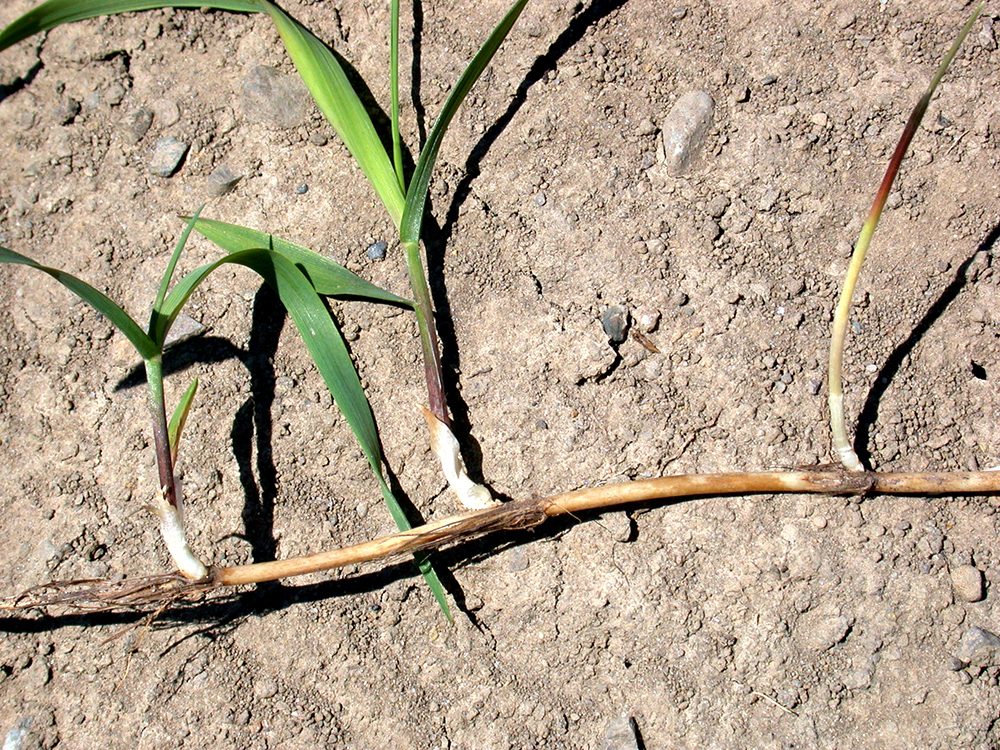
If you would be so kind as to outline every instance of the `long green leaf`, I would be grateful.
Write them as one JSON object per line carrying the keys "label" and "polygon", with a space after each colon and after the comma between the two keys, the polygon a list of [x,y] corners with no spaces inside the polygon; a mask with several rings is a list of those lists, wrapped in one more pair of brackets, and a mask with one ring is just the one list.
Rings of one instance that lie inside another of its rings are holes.
{"label": "long green leaf", "polygon": [[142,358],[146,360],[159,355],[161,350],[133,319],[116,303],[104,294],[78,278],[61,270],[44,266],[29,258],[6,248],[0,246],[0,262],[29,266],[48,274],[107,318],[134,346]]}
{"label": "long green leaf", "polygon": [[33,35],[67,23],[105,15],[170,7],[207,8],[240,12],[260,12],[262,8],[258,0],[48,0],[16,20],[0,33],[0,51],[28,38]]}
{"label": "long green leaf", "polygon": [[453,118],[467,95],[496,53],[529,0],[517,0],[491,34],[462,74],[447,99],[429,135],[426,143],[419,157],[407,191],[403,216],[400,222],[400,237],[403,242],[419,242],[424,209],[433,168],[445,134]]}
{"label": "long green leaf", "polygon": [[357,297],[409,306],[413,305],[410,301],[389,292],[367,281],[335,262],[311,250],[263,232],[215,220],[199,219],[195,225],[195,230],[230,253],[250,249],[269,249],[279,253],[304,271],[319,294],[326,296],[348,296]]}
{"label": "long green leaf", "polygon": [[161,313],[163,303],[168,292],[169,286],[181,254],[193,228],[204,206],[204,203],[189,221],[177,243],[161,279],[157,295],[152,308],[148,330],[150,335],[159,347],[163,348],[169,331],[169,326]]}
{"label": "long green leaf", "polygon": [[398,226],[403,213],[404,197],[393,166],[380,140],[369,115],[338,60],[328,47],[308,30],[267,0],[260,0],[274,22],[296,68],[323,113],[356,160],[387,209],[394,223]]}
{"label": "long green leaf", "polygon": [[[395,522],[400,530],[412,528],[405,513],[386,482],[382,468],[381,448],[373,415],[343,338],[310,280],[297,265],[276,250],[255,248],[235,252],[190,272],[174,286],[163,305],[163,314],[173,318],[196,287],[213,271],[224,264],[233,263],[245,266],[258,273],[276,292],[292,318],[323,379],[356,437],[379,483],[383,497]],[[427,557],[417,557],[416,561],[435,597],[450,620],[450,615],[442,583]]]}
{"label": "long green leaf", "polygon": [[401,188],[405,194],[406,189],[402,158],[402,144],[400,128],[399,75],[399,0],[391,0],[390,9],[390,110],[393,152],[393,165]]}

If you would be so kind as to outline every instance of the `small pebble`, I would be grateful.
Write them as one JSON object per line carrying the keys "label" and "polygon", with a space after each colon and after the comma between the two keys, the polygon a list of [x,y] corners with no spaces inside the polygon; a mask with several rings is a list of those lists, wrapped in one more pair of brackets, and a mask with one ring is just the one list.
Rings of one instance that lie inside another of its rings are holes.
{"label": "small pebble", "polygon": [[178,170],[189,148],[189,144],[172,136],[167,136],[157,140],[155,148],[149,162],[148,169],[154,175],[162,177],[170,177]]}
{"label": "small pebble", "polygon": [[[963,635],[953,657],[962,663],[962,668],[972,662],[976,656],[985,651],[992,651],[1000,648],[1000,637],[976,625],[967,629]],[[951,664],[956,663],[952,660]]]}
{"label": "small pebble", "polygon": [[122,84],[116,82],[107,87],[103,95],[104,101],[110,106],[116,106],[120,104],[126,94],[126,90]]}
{"label": "small pebble", "polygon": [[629,318],[628,312],[624,307],[616,305],[608,308],[602,315],[602,325],[611,342],[618,345],[626,340]]}
{"label": "small pebble", "polygon": [[839,13],[835,19],[835,23],[838,28],[844,30],[848,29],[856,23],[857,17],[853,12],[845,10]]}
{"label": "small pebble", "polygon": [[984,595],[983,586],[983,573],[972,565],[961,565],[951,569],[951,580],[953,590],[957,599],[970,603],[981,601]]}
{"label": "small pebble", "polygon": [[535,197],[534,201],[536,205],[540,207],[545,205],[547,201],[547,195],[543,192],[539,192]]}
{"label": "small pebble", "polygon": [[661,313],[657,310],[644,310],[639,312],[638,316],[640,329],[645,333],[652,333],[658,328],[661,318]]}
{"label": "small pebble", "polygon": [[527,553],[521,548],[516,548],[511,552],[508,568],[511,572],[522,572],[529,567],[529,558]]}
{"label": "small pebble", "polygon": [[268,676],[264,676],[255,680],[253,686],[253,692],[256,698],[265,699],[274,697],[278,692],[278,686],[276,681],[272,678]]}
{"label": "small pebble", "polygon": [[309,188],[307,184],[303,183],[295,188],[295,193],[301,195],[307,193]]}
{"label": "small pebble", "polygon": [[243,81],[242,92],[243,111],[248,120],[278,129],[292,129],[306,122],[311,107],[311,100],[307,89],[298,76],[283,74],[275,68],[264,66],[255,66]]}
{"label": "small pebble", "polygon": [[673,106],[664,120],[662,129],[665,159],[668,170],[674,174],[679,174],[687,170],[701,151],[706,137],[713,124],[714,118],[714,102],[711,96],[703,91],[691,91],[681,96]]}
{"label": "small pebble", "polygon": [[637,725],[634,719],[626,713],[609,721],[605,731],[605,737],[603,746],[604,750],[639,750],[639,741]]}
{"label": "small pebble", "polygon": [[718,195],[709,202],[706,208],[707,213],[714,218],[717,219],[721,218],[730,204],[730,201],[728,197],[724,195]]}
{"label": "small pebble", "polygon": [[185,313],[179,313],[174,321],[164,342],[164,350],[189,340],[206,332],[208,328]]}
{"label": "small pebble", "polygon": [[23,744],[34,721],[33,717],[29,716],[25,716],[18,720],[12,728],[8,731],[3,744],[3,750],[21,750]]}
{"label": "small pebble", "polygon": [[654,122],[648,118],[644,118],[639,124],[636,133],[641,136],[647,136],[656,133],[657,128]]}
{"label": "small pebble", "polygon": [[180,108],[175,100],[163,98],[153,100],[150,105],[153,115],[159,127],[167,128],[177,123],[180,119]]}
{"label": "small pebble", "polygon": [[372,260],[376,260],[380,261],[385,259],[388,245],[385,241],[377,241],[369,246],[366,251],[367,257]]}
{"label": "small pebble", "polygon": [[241,178],[227,164],[220,164],[209,176],[207,180],[206,191],[208,195],[217,197],[225,195],[231,192]]}
{"label": "small pebble", "polygon": [[61,101],[56,109],[55,114],[56,122],[60,125],[67,125],[72,123],[81,110],[81,103],[77,100],[69,97]]}
{"label": "small pebble", "polygon": [[804,648],[818,652],[826,651],[845,639],[853,623],[851,619],[839,614],[811,611],[802,616],[795,626],[794,633],[796,639]]}
{"label": "small pebble", "polygon": [[152,123],[154,117],[154,113],[151,109],[144,107],[139,107],[128,114],[120,123],[122,129],[126,140],[133,144],[138,143],[147,133]]}

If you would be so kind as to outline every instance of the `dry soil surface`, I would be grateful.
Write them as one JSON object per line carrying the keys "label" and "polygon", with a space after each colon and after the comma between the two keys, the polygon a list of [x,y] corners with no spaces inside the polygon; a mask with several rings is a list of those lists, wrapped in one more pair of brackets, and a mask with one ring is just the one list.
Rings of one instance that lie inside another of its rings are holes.
{"label": "dry soil surface", "polygon": [[[0,623],[0,733],[9,748],[603,748],[998,748],[1000,657],[976,627],[1000,633],[1000,498],[775,497],[718,498],[634,508],[491,538],[441,554],[456,621],[448,623],[410,562],[348,569],[163,612],[152,624],[132,615],[7,618]],[[832,308],[850,249],[906,118],[970,10],[963,2],[801,0],[534,1],[452,125],[432,188],[434,224],[428,246],[456,427],[476,474],[501,496],[519,498],[658,474],[806,466],[828,460],[824,370]],[[317,249],[391,291],[408,295],[404,260],[388,217],[330,128],[306,100],[268,18],[197,10],[162,10],[83,22],[35,37],[0,55],[0,232],[5,246],[88,279],[143,319],[186,212],[248,225]],[[1000,66],[992,2],[943,82],[893,193],[858,293],[847,357],[848,409],[865,460],[884,470],[988,468],[1000,461],[1000,269],[993,246],[1000,220]],[[60,578],[141,576],[170,568],[146,506],[155,489],[150,430],[134,357],[106,321],[43,275],[20,268],[0,270],[0,485],[2,594]],[[198,290],[186,312],[209,330],[170,355],[169,398],[202,379],[181,457],[192,545],[213,565],[282,558],[360,541],[394,530],[369,469],[278,302],[250,272],[223,269]],[[333,302],[379,422],[389,464],[406,496],[426,520],[455,512],[414,407],[426,398],[413,315],[391,307]],[[501,4],[443,0],[405,9],[403,123],[410,149],[420,142],[461,69],[504,10]],[[387,109],[388,3],[289,1],[286,8],[351,61]],[[672,104],[692,90],[712,97],[715,119],[696,158],[678,174],[662,144]],[[172,136],[190,147],[172,177],[153,175],[158,140]],[[612,345],[601,319],[615,305],[629,312],[628,338]],[[193,238],[181,264],[188,270],[221,254],[205,240]],[[952,657],[977,632],[984,643],[964,670]],[[240,180],[222,197],[211,174],[223,164]],[[4,25],[35,4],[12,0],[0,9]]]}

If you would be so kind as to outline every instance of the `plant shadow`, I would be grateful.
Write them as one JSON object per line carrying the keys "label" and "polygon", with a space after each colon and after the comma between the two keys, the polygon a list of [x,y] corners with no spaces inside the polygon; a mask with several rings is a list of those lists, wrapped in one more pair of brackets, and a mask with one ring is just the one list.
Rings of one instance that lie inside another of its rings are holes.
{"label": "plant shadow", "polygon": [[893,350],[880,370],[860,412],[854,440],[854,448],[863,465],[870,466],[872,457],[869,447],[872,431],[876,421],[882,399],[905,362],[922,338],[939,319],[968,283],[967,276],[968,270],[975,258],[981,254],[989,253],[1000,236],[1000,224],[996,224],[974,252],[961,263],[951,281],[913,329],[909,336]]}
{"label": "plant shadow", "polygon": [[[436,313],[437,328],[442,348],[442,362],[445,390],[452,415],[452,429],[462,445],[467,447],[466,463],[473,480],[482,481],[482,450],[473,436],[468,407],[460,393],[459,386],[460,358],[456,330],[444,275],[446,250],[455,228],[461,208],[471,193],[471,186],[480,174],[483,159],[525,104],[529,90],[550,72],[556,70],[558,61],[581,40],[589,29],[616,10],[626,4],[627,0],[596,0],[575,15],[567,26],[549,46],[545,53],[537,57],[519,84],[505,111],[486,131],[474,147],[466,162],[464,175],[455,188],[444,222],[440,224],[434,219],[430,196],[424,220],[424,243],[427,256],[428,280]],[[420,48],[418,32],[422,27],[422,23],[414,23],[414,57],[418,57]]]}
{"label": "plant shadow", "polygon": [[[248,618],[266,616],[295,606],[374,593],[402,580],[418,580],[421,574],[411,560],[385,561],[378,569],[348,577],[295,586],[286,585],[260,584],[250,591],[237,591],[189,602],[177,602],[152,615],[147,611],[71,613],[25,617],[0,615],[0,633],[43,633],[66,627],[114,626],[125,629],[152,623],[159,628],[198,626],[200,632],[218,635],[220,630],[234,628]],[[575,525],[593,520],[619,509],[586,511],[574,517],[565,516],[549,519],[543,526],[533,529],[499,532],[464,542],[433,554],[449,572],[441,578],[449,592],[460,591],[455,597],[456,607],[476,629],[483,629],[477,614],[469,609],[458,585],[450,585],[454,578],[452,572],[498,556],[509,550],[537,542],[556,541]],[[699,498],[669,498],[652,503],[643,503],[640,507],[660,507],[692,501]]]}

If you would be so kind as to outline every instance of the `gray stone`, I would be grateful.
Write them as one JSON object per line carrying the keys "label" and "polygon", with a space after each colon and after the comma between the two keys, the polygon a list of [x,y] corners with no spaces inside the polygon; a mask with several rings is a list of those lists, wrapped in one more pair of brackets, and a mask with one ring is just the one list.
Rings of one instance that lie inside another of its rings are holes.
{"label": "gray stone", "polygon": [[25,741],[34,722],[33,716],[26,716],[18,720],[12,728],[8,732],[2,745],[3,750],[21,750]]}
{"label": "gray stone", "polygon": [[291,129],[305,123],[310,111],[310,97],[307,89],[298,76],[286,75],[273,68],[265,66],[258,66],[253,68],[243,82],[242,97],[244,113],[249,121],[280,129]]}
{"label": "gray stone", "polygon": [[189,144],[172,136],[158,138],[148,167],[151,174],[162,177],[170,177],[178,170],[189,148]]}
{"label": "gray stone", "polygon": [[81,110],[81,105],[79,101],[71,97],[67,97],[60,102],[56,109],[55,114],[56,122],[60,125],[67,125],[73,122]]}
{"label": "gray stone", "polygon": [[171,327],[164,343],[164,349],[167,349],[204,333],[208,329],[198,321],[183,313],[179,313]]}
{"label": "gray stone", "polygon": [[620,716],[609,720],[605,732],[604,750],[639,750],[639,741],[637,725],[634,719],[626,713]]}
{"label": "gray stone", "polygon": [[972,565],[958,565],[951,570],[951,580],[954,593],[957,599],[966,602],[977,602],[982,600],[984,595],[983,584],[983,573]]}
{"label": "gray stone", "polygon": [[366,251],[367,257],[372,260],[384,260],[386,256],[387,244],[385,241],[377,241],[368,247]]}
{"label": "gray stone", "polygon": [[602,316],[602,325],[611,342],[615,344],[620,344],[626,340],[629,321],[629,313],[624,307],[616,305],[606,309]]}
{"label": "gray stone", "polygon": [[665,162],[669,171],[676,175],[687,171],[703,148],[705,138],[713,123],[714,113],[714,101],[708,93],[701,91],[692,91],[681,96],[670,110],[663,122],[662,129]]}
{"label": "gray stone", "polygon": [[132,144],[138,143],[147,133],[152,123],[154,115],[151,109],[144,107],[139,107],[128,114],[120,123],[125,139]]}
{"label": "gray stone", "polygon": [[991,632],[977,626],[972,626],[964,633],[954,655],[954,659],[949,666],[953,668],[956,664],[955,660],[961,663],[961,668],[968,666],[975,658],[983,656],[990,652],[996,652],[1000,647],[1000,638]]}
{"label": "gray stone", "polygon": [[242,176],[237,174],[226,164],[219,164],[207,178],[206,193],[211,196],[217,197],[225,195],[232,191]]}

